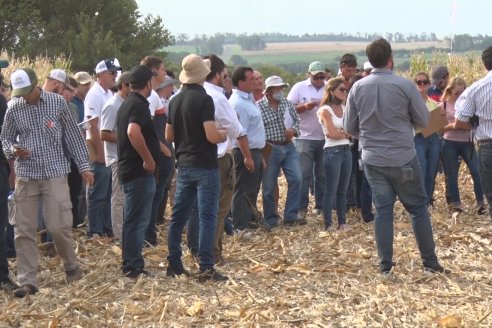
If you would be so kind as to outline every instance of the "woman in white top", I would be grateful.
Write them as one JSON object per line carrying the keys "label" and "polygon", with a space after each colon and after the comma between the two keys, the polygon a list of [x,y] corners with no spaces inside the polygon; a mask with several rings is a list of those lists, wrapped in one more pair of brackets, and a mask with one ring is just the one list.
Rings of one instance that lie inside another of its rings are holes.
{"label": "woman in white top", "polygon": [[325,230],[335,230],[332,220],[332,210],[334,201],[336,198],[336,208],[338,220],[338,229],[342,230],[347,228],[345,219],[346,213],[346,196],[350,178],[352,165],[351,153],[349,143],[349,135],[343,130],[343,117],[344,105],[347,96],[344,81],[340,78],[332,78],[327,83],[321,105],[317,112],[319,121],[322,126],[325,138],[323,164],[325,172],[325,191],[323,201],[323,209],[325,225]]}

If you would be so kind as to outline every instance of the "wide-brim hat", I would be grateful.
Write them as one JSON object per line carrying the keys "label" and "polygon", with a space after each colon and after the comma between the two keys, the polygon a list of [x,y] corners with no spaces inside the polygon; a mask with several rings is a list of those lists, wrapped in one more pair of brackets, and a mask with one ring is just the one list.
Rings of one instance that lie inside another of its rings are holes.
{"label": "wide-brim hat", "polygon": [[270,87],[278,87],[276,86],[288,87],[288,83],[283,82],[282,78],[276,75],[268,77],[265,81],[265,88],[263,92],[265,93]]}
{"label": "wide-brim hat", "polygon": [[179,79],[181,83],[186,84],[200,83],[204,81],[210,72],[211,62],[207,59],[203,59],[199,56],[195,54],[190,54],[183,59],[182,64],[182,71],[180,72]]}
{"label": "wide-brim hat", "polygon": [[74,76],[75,81],[76,80],[78,84],[84,85],[92,82],[93,80],[91,76],[88,72],[83,71],[79,71],[81,72],[77,72]]}

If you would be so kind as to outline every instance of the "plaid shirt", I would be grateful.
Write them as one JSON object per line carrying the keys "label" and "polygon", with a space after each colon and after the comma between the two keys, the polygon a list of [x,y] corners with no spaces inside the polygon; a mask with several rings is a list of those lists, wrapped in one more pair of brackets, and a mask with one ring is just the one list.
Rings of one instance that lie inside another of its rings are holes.
{"label": "plaid shirt", "polygon": [[0,137],[3,143],[3,150],[8,158],[13,158],[12,145],[17,143],[32,153],[27,159],[16,158],[15,165],[16,176],[34,179],[47,179],[67,175],[70,171],[70,163],[68,158],[74,158],[80,172],[89,170],[88,154],[84,139],[69,109],[66,101],[58,94],[42,91],[38,105],[28,105],[23,98],[17,98],[10,101]]}
{"label": "plaid shirt", "polygon": [[273,109],[269,104],[266,96],[257,102],[257,103],[262,115],[265,130],[266,140],[279,142],[288,141],[285,135],[286,127],[286,122],[290,122],[288,128],[294,128],[296,131],[296,136],[299,132],[299,116],[292,102],[286,98],[282,98],[278,106],[277,110]]}

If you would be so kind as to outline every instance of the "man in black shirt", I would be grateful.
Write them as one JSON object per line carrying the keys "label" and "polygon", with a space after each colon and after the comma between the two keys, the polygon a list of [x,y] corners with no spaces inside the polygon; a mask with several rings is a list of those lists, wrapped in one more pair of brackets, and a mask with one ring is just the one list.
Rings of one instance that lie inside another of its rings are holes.
{"label": "man in black shirt", "polygon": [[141,274],[150,275],[144,268],[144,260],[141,254],[146,229],[149,223],[151,212],[151,208],[156,186],[154,174],[159,151],[159,142],[152,121],[147,99],[152,90],[151,79],[154,73],[147,66],[139,65],[132,69],[130,77],[130,86],[132,91],[122,104],[117,115],[118,178],[122,184],[123,191],[125,195],[124,214],[122,241],[123,273],[130,278],[138,278]]}
{"label": "man in black shirt", "polygon": [[228,278],[214,270],[213,249],[220,186],[216,144],[226,140],[226,131],[218,130],[215,123],[215,110],[213,100],[206,92],[203,85],[207,76],[210,72],[210,60],[204,60],[198,55],[192,54],[184,58],[182,64],[183,69],[179,77],[183,85],[181,91],[171,101],[169,107],[169,114],[166,129],[166,141],[175,143],[178,172],[176,193],[171,222],[169,226],[168,246],[169,250],[167,275],[173,277],[177,275],[190,275],[182,266],[181,236],[194,200],[198,198],[199,234],[199,242],[198,251],[200,271],[199,281],[203,282],[211,279],[217,281],[225,280]]}

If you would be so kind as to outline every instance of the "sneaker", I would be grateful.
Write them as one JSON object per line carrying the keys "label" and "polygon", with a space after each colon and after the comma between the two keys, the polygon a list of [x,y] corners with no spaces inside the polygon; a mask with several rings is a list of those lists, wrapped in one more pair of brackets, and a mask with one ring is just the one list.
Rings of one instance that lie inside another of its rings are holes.
{"label": "sneaker", "polygon": [[169,265],[167,268],[166,272],[166,276],[174,278],[178,276],[183,275],[189,277],[192,275],[181,265],[177,266],[173,266]]}
{"label": "sneaker", "polygon": [[143,268],[140,268],[132,270],[125,272],[124,271],[124,275],[129,278],[136,279],[143,275],[144,276],[150,277],[154,276],[148,271],[143,269]]}
{"label": "sneaker", "polygon": [[437,262],[435,264],[431,265],[424,265],[424,272],[433,274],[436,273],[447,274],[451,274],[452,272],[452,271],[443,267]]}
{"label": "sneaker", "polygon": [[477,212],[478,215],[482,215],[487,214],[487,212],[486,208],[482,205],[478,207]]}
{"label": "sneaker", "polygon": [[9,278],[7,277],[6,279],[0,282],[0,289],[8,292],[12,292],[20,287]]}
{"label": "sneaker", "polygon": [[209,280],[217,281],[224,281],[228,280],[228,277],[223,275],[214,269],[213,268],[204,271],[200,270],[200,274],[198,278],[199,282],[205,282]]}
{"label": "sneaker", "polygon": [[64,272],[66,273],[66,279],[67,283],[70,283],[81,279],[82,277],[82,272],[79,267],[76,267],[75,269],[68,271]]}
{"label": "sneaker", "polygon": [[307,223],[306,219],[304,218],[298,218],[298,219],[286,221],[284,219],[283,225],[288,226],[297,226],[306,225]]}
{"label": "sneaker", "polygon": [[38,288],[35,287],[35,286],[28,284],[24,284],[26,285],[23,285],[14,290],[14,296],[20,298],[22,298],[26,296],[27,295],[32,295],[38,292]]}

